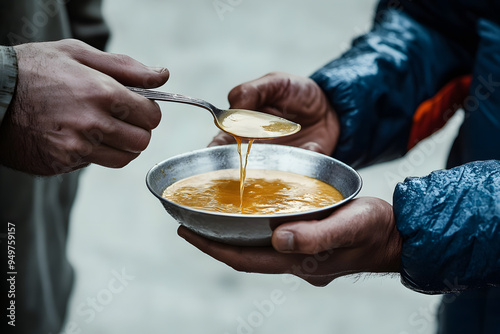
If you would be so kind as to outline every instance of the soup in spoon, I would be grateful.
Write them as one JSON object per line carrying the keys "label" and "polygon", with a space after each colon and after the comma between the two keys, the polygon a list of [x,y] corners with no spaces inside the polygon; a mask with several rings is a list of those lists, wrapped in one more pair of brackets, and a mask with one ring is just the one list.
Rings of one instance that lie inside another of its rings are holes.
{"label": "soup in spoon", "polygon": [[300,125],[283,118],[261,112],[242,109],[227,109],[217,119],[218,122],[217,126],[224,131],[236,137],[247,139],[270,139],[294,134],[301,130],[301,126]]}

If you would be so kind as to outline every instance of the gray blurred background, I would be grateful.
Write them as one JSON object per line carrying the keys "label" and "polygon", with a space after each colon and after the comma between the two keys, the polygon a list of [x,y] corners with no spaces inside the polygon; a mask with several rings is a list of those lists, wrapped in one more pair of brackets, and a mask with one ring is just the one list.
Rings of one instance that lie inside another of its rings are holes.
{"label": "gray blurred background", "polygon": [[[87,168],[83,175],[72,219],[69,256],[76,269],[76,284],[69,311],[67,333],[167,333],[246,333],[316,333],[357,333],[386,334],[433,333],[435,326],[434,316],[440,297],[418,294],[403,287],[397,276],[369,276],[340,278],[322,289],[288,277],[238,273],[200,252],[176,235],[177,223],[169,217],[145,186],[145,174],[155,163],[178,154],[205,147],[217,132],[209,113],[199,108],[178,104],[160,103],[163,111],[162,123],[154,132],[150,146],[140,157],[123,169],[115,170],[94,166]],[[160,89],[205,99],[220,107],[227,107],[227,93],[233,86],[273,71],[281,71],[306,76],[346,50],[352,38],[368,30],[375,4],[373,0],[302,1],[296,0],[191,0],[179,1],[157,0],[105,0],[104,11],[113,33],[109,51],[129,55],[148,65],[169,67],[172,78]],[[415,148],[403,159],[360,170],[365,185],[360,196],[377,196],[391,202],[394,185],[408,175],[423,175],[442,167],[461,118],[458,114],[444,129]],[[273,302],[278,294],[280,303]]]}

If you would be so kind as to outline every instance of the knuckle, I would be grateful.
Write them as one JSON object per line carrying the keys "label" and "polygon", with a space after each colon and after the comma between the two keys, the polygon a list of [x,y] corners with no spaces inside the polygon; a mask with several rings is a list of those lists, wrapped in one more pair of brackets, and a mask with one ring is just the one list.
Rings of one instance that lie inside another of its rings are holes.
{"label": "knuckle", "polygon": [[92,82],[90,78],[82,78],[80,87],[77,94],[80,103],[85,105],[98,106],[102,107],[103,103],[109,103],[110,99],[113,95],[113,89],[105,76],[100,76],[99,79],[94,82]]}
{"label": "knuckle", "polygon": [[228,100],[233,108],[253,109],[260,105],[262,100],[261,95],[262,92],[251,82],[239,85],[232,89],[228,95]]}
{"label": "knuckle", "polygon": [[115,81],[107,77],[102,77],[98,84],[94,84],[89,87],[90,93],[89,91],[90,96],[101,102],[112,107],[116,105],[115,101],[120,101],[120,92],[117,86]]}
{"label": "knuckle", "polygon": [[155,75],[150,75],[152,74],[148,75],[145,75],[141,84],[142,87],[147,88],[153,88],[161,86],[161,85],[163,82],[163,80],[159,77]]}
{"label": "knuckle", "polygon": [[237,86],[236,86],[233,88],[231,90],[228,94],[228,98],[231,103],[233,100],[237,100],[243,93],[241,92],[245,89],[244,86],[246,84],[241,84]]}
{"label": "knuckle", "polygon": [[116,169],[125,167],[126,166],[140,154],[137,153],[124,153],[110,161],[108,161],[107,166],[111,168],[116,168]]}
{"label": "knuckle", "polygon": [[75,166],[80,165],[84,162],[84,158],[90,154],[92,150],[92,147],[81,140],[76,139],[74,140],[69,140],[65,142],[64,147],[64,154],[60,157],[59,162],[67,166]]}
{"label": "knuckle", "polygon": [[148,114],[148,127],[149,129],[153,129],[157,127],[160,123],[162,116],[161,111],[159,107],[156,103],[152,102],[154,103],[154,106],[153,106]]}
{"label": "knuckle", "polygon": [[112,118],[103,117],[101,118],[92,120],[90,124],[89,125],[89,129],[97,129],[104,134],[112,134],[117,132],[117,124],[115,123],[120,122]]}
{"label": "knuckle", "polygon": [[130,104],[122,102],[118,102],[116,103],[112,103],[110,106],[110,112],[113,117],[120,120],[125,121],[130,118],[130,116],[134,114],[134,110],[138,109],[133,107]]}
{"label": "knuckle", "polygon": [[87,44],[79,40],[70,38],[66,39],[55,42],[62,51],[70,52],[75,51],[82,48],[86,48]]}
{"label": "knuckle", "polygon": [[322,251],[322,248],[320,242],[321,238],[317,238],[314,233],[311,237],[309,234],[302,233],[299,231],[295,231],[294,235],[294,239],[296,251],[304,254],[311,255],[316,254]]}
{"label": "knuckle", "polygon": [[75,39],[66,39],[59,41],[55,42],[58,50],[72,57],[80,62],[85,62],[85,60],[89,58],[94,56],[94,55],[98,50],[89,45],[82,41]]}
{"label": "knuckle", "polygon": [[128,165],[135,157],[126,156],[128,157],[121,159],[114,162],[111,167],[114,168],[122,168]]}
{"label": "knuckle", "polygon": [[136,65],[138,63],[131,57],[126,55],[120,54],[110,54],[111,58],[112,56],[112,61],[117,65],[121,67],[126,68],[130,66]]}
{"label": "knuckle", "polygon": [[77,154],[83,150],[84,146],[82,141],[76,139],[74,140],[70,140],[65,142],[65,150],[69,155]]}
{"label": "knuckle", "polygon": [[151,133],[147,131],[141,131],[141,133],[136,135],[134,139],[134,145],[133,150],[136,151],[141,152],[145,150],[149,144],[151,137]]}

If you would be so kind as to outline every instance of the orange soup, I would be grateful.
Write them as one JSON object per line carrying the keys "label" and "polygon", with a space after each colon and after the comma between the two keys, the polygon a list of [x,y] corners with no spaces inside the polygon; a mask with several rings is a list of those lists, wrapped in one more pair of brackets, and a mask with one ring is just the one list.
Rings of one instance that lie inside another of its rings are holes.
{"label": "orange soup", "polygon": [[240,198],[241,182],[241,171],[237,169],[226,169],[200,174],[178,181],[167,188],[163,193],[163,197],[177,204],[202,210],[227,213],[263,215],[293,213],[312,210],[331,205],[343,200],[342,194],[332,186],[319,180],[293,173],[270,170],[257,170],[251,169],[247,170],[244,184],[243,196]]}

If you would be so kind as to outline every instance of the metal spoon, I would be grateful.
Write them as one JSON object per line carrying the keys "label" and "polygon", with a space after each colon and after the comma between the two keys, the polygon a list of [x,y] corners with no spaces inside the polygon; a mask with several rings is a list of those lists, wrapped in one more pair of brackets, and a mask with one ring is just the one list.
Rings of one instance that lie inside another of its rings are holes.
{"label": "metal spoon", "polygon": [[220,129],[233,135],[245,139],[268,139],[291,135],[299,131],[301,127],[300,125],[283,118],[260,112],[241,109],[232,109],[224,110],[217,108],[208,102],[203,100],[186,96],[179,94],[157,91],[134,87],[127,87],[128,89],[145,97],[151,100],[157,100],[189,104],[204,108],[210,111],[214,118],[215,125]]}

